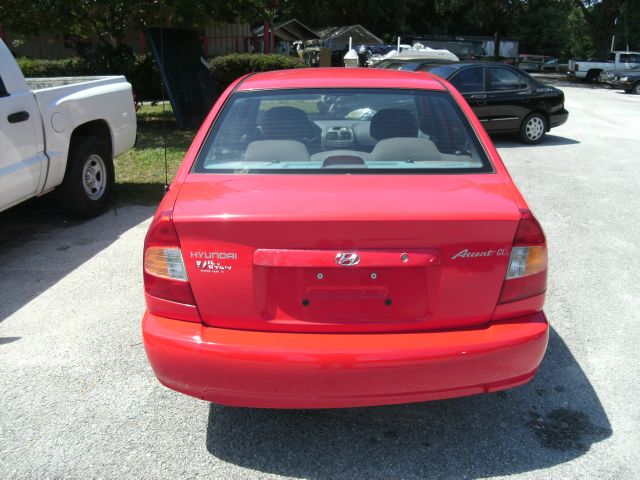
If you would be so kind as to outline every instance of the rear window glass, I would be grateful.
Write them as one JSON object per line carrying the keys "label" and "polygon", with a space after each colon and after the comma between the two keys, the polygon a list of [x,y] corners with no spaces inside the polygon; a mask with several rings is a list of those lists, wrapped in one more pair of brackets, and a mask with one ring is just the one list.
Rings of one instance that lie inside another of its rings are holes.
{"label": "rear window glass", "polygon": [[438,66],[434,67],[429,67],[427,70],[431,73],[439,76],[442,78],[448,78],[452,73],[456,71],[456,68],[455,68],[448,66]]}
{"label": "rear window glass", "polygon": [[374,67],[378,68],[397,70],[401,70],[414,71],[419,67],[420,63],[416,62],[396,61],[383,61],[378,64]]}
{"label": "rear window glass", "polygon": [[450,79],[450,82],[457,88],[459,92],[465,93],[476,92],[481,92],[485,91],[484,80],[484,68],[480,66],[476,67],[472,67],[462,70]]}
{"label": "rear window glass", "polygon": [[640,63],[640,55],[630,54],[620,54],[620,62],[625,63]]}
{"label": "rear window glass", "polygon": [[489,76],[491,84],[491,90],[496,91],[505,91],[525,89],[527,85],[524,79],[514,72],[504,68],[494,67],[489,67]]}
{"label": "rear window glass", "polygon": [[199,173],[442,173],[489,172],[493,170],[475,134],[460,108],[447,92],[380,89],[324,89],[237,92],[231,95],[212,127],[197,158],[193,171]]}

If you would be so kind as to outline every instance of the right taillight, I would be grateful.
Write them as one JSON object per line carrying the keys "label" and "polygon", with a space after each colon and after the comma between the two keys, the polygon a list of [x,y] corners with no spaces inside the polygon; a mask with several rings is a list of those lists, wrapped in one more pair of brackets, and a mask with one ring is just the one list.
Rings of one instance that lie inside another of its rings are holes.
{"label": "right taillight", "polygon": [[546,240],[541,227],[530,211],[522,209],[521,217],[513,243],[508,267],[498,304],[508,303],[541,294],[546,291],[547,279],[547,257]]}
{"label": "right taillight", "polygon": [[179,239],[173,223],[171,211],[164,211],[155,217],[145,238],[143,267],[144,281],[147,303],[147,308],[150,313],[181,320],[200,321],[182,255]]}

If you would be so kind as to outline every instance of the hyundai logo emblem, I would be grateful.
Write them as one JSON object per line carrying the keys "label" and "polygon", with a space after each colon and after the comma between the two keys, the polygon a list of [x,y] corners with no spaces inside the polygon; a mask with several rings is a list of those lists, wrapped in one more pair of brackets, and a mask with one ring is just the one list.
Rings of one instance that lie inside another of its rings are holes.
{"label": "hyundai logo emblem", "polygon": [[344,266],[355,266],[360,262],[360,258],[358,254],[354,253],[343,253],[341,252],[336,255],[335,259],[338,264]]}

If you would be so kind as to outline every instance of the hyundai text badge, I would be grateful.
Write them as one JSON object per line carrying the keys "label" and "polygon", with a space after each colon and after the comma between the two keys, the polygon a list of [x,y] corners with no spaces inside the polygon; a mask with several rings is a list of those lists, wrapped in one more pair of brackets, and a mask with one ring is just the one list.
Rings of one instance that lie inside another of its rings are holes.
{"label": "hyundai text badge", "polygon": [[343,253],[341,252],[336,255],[335,259],[338,264],[344,266],[355,266],[360,262],[360,258],[358,254],[354,253]]}

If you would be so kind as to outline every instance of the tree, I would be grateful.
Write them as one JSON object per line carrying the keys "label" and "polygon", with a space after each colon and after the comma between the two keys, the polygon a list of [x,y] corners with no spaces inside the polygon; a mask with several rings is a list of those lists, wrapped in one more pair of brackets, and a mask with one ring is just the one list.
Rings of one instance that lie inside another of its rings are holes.
{"label": "tree", "polygon": [[625,0],[574,0],[575,6],[581,10],[584,19],[588,26],[596,57],[601,58],[605,58],[611,47],[611,40],[615,32],[615,20],[623,11]]}
{"label": "tree", "polygon": [[0,5],[0,17],[4,26],[13,33],[25,37],[33,36],[43,31],[61,31],[68,34],[72,34],[83,40],[91,40],[115,50],[119,49],[127,31],[140,29],[141,27],[159,25],[161,21],[166,26],[202,29],[212,21],[223,22],[246,21],[268,18],[274,14],[270,5],[263,0],[112,0],[77,0],[71,2],[67,0],[1,0]]}

